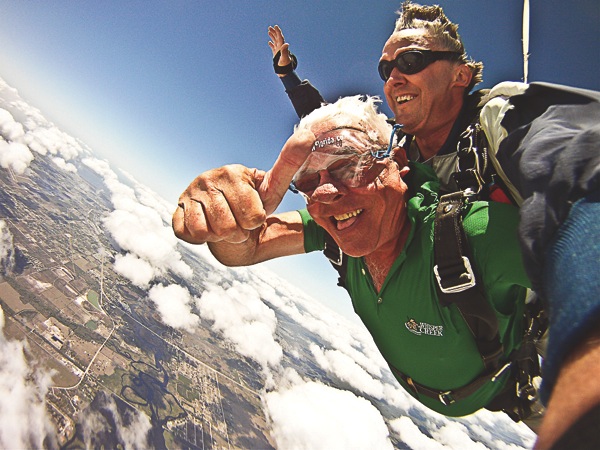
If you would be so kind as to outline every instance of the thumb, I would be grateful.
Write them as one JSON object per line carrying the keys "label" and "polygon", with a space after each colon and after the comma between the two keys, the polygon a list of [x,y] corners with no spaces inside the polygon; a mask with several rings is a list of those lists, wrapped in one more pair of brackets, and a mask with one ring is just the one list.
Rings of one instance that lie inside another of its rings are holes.
{"label": "thumb", "polygon": [[281,56],[278,63],[279,66],[285,66],[291,63],[291,61],[289,49],[289,44],[285,43],[281,46],[280,50],[281,52]]}
{"label": "thumb", "polygon": [[259,194],[262,200],[267,215],[271,214],[278,206],[286,192],[293,177],[311,152],[315,139],[314,134],[308,130],[298,130],[286,142],[272,168],[266,173],[258,189]]}

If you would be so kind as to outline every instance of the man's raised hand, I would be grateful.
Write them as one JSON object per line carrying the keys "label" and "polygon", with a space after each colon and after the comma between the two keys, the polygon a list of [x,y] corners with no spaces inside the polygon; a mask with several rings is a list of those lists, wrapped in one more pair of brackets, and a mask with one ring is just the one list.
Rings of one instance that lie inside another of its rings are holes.
{"label": "man's raised hand", "polygon": [[189,243],[200,244],[207,242],[218,242],[239,243],[247,241],[251,231],[261,226],[269,215],[275,210],[281,201],[295,173],[303,163],[310,152],[314,141],[314,135],[308,131],[298,131],[288,139],[272,168],[266,172],[256,169],[251,169],[241,165],[230,165],[204,172],[193,181],[180,197],[177,208],[173,216],[172,226],[176,236]]}
{"label": "man's raised hand", "polygon": [[279,25],[269,26],[268,30],[268,34],[271,40],[268,43],[268,44],[272,51],[274,58],[277,52],[282,52],[278,62],[278,65],[283,67],[291,63],[291,59],[289,49],[289,44],[285,42],[285,39]]}

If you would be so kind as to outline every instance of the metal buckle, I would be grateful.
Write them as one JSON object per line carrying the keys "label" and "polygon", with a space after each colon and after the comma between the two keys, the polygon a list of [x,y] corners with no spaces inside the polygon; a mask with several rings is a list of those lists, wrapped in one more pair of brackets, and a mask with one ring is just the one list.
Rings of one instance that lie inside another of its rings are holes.
{"label": "metal buckle", "polygon": [[337,260],[329,256],[327,252],[328,248],[327,243],[325,243],[324,252],[324,254],[329,261],[333,264],[339,266],[341,266],[343,262],[343,253],[340,247],[338,245],[338,250],[339,254]]}
{"label": "metal buckle", "polygon": [[523,398],[528,401],[532,401],[536,398],[537,394],[537,388],[533,385],[530,376],[529,381],[523,385],[517,380],[516,387],[516,394],[518,398]]}
{"label": "metal buckle", "polygon": [[454,403],[455,403],[455,401],[451,394],[452,394],[452,391],[448,391],[444,392],[441,392],[438,396],[439,401],[445,406],[448,406]]}
{"label": "metal buckle", "polygon": [[497,371],[491,379],[492,382],[496,382],[496,381],[512,364],[512,362],[509,362],[507,363]]}
{"label": "metal buckle", "polygon": [[464,197],[467,198],[474,196],[480,193],[485,183],[478,170],[472,169],[465,169],[467,170],[454,172],[452,176],[459,189],[461,189]]}
{"label": "metal buckle", "polygon": [[465,283],[459,284],[454,286],[446,287],[446,288],[442,286],[442,281],[438,269],[438,265],[435,265],[433,269],[441,291],[446,294],[451,294],[461,292],[466,290],[476,285],[475,276],[468,258],[464,256],[462,258],[465,270],[461,276],[461,279],[464,275],[468,275],[469,281]]}

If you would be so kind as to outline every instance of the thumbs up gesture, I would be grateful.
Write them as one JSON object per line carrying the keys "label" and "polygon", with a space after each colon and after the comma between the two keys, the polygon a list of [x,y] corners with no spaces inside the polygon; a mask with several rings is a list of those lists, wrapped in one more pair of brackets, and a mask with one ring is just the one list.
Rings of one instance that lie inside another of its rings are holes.
{"label": "thumbs up gesture", "polygon": [[172,222],[174,232],[177,237],[189,243],[195,244],[223,242],[233,244],[240,244],[248,241],[252,231],[262,226],[269,215],[273,213],[281,201],[293,177],[310,153],[315,137],[310,131],[303,130],[297,132],[288,139],[272,168],[267,172],[238,165],[229,165],[207,171],[197,177],[181,195]]}

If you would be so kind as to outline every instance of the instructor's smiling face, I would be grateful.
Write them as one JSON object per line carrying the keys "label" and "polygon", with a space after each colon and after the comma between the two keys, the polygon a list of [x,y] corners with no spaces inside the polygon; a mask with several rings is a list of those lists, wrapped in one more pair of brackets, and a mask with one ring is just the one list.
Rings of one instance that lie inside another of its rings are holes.
{"label": "instructor's smiling face", "polygon": [[[384,91],[387,103],[394,114],[396,122],[404,125],[403,130],[409,134],[418,135],[426,134],[435,130],[439,125],[447,120],[447,115],[455,101],[451,93],[457,62],[445,60],[440,60],[427,65],[423,70],[409,75],[401,73],[398,68],[394,68],[384,86]],[[394,61],[401,53],[411,50],[423,50],[444,51],[448,49],[435,47],[423,29],[407,29],[393,33],[385,44],[380,61]]]}

